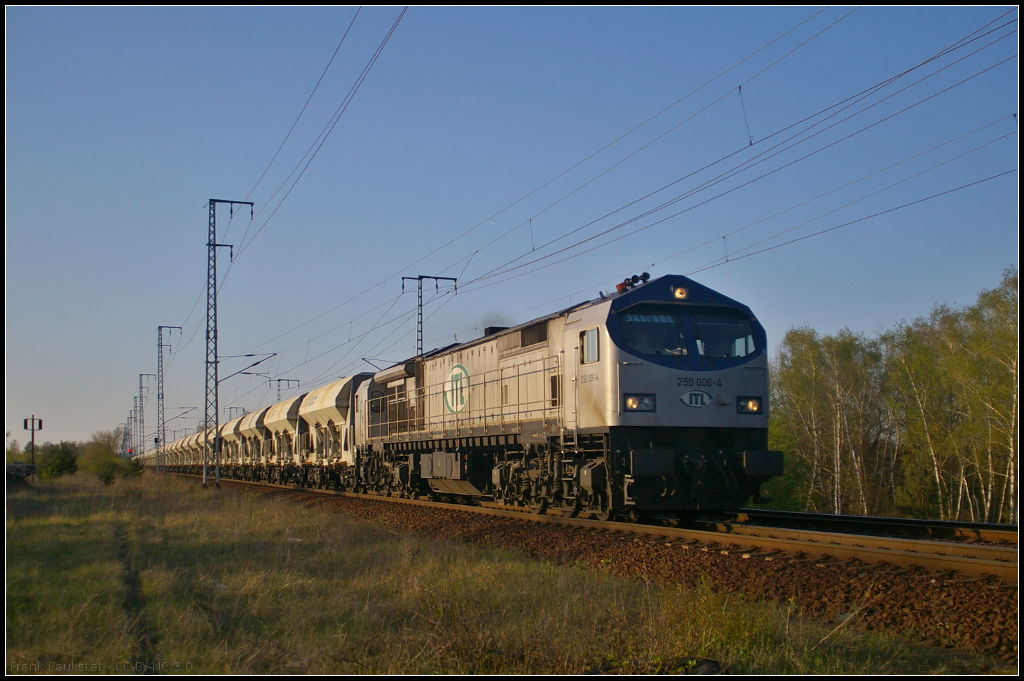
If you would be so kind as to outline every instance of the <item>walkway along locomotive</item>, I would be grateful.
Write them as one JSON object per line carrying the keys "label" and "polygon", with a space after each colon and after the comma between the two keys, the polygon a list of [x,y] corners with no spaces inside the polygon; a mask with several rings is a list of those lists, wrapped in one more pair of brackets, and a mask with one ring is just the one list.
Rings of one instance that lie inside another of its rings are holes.
{"label": "walkway along locomotive", "polygon": [[[587,517],[673,515],[699,510],[738,508],[749,499],[760,500],[760,485],[783,472],[782,452],[768,450],[768,374],[765,330],[747,307],[686,277],[671,275],[652,280],[646,274],[619,284],[616,292],[511,328],[488,328],[482,338],[428,352],[378,372],[357,374],[224,424],[212,442],[221,449],[223,477],[461,502],[484,500]],[[206,434],[198,433],[165,447],[164,460],[170,471],[200,473]]]}

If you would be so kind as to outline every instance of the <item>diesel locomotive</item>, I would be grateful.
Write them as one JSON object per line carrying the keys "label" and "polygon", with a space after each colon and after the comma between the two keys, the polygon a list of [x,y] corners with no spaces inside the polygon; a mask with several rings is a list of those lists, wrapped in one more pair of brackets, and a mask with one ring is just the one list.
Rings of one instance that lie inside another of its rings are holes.
{"label": "diesel locomotive", "polygon": [[[586,518],[678,516],[695,511],[734,509],[761,498],[761,484],[783,472],[783,453],[768,449],[768,371],[765,330],[748,307],[686,277],[671,275],[651,280],[646,273],[619,283],[616,291],[514,327],[489,327],[481,338],[427,352],[375,373],[357,374],[221,425],[218,433],[197,433],[164,448],[160,465],[175,472],[199,473],[205,451],[210,462],[218,458],[225,478],[470,503],[483,500]],[[156,451],[145,454],[149,466],[157,463]]]}

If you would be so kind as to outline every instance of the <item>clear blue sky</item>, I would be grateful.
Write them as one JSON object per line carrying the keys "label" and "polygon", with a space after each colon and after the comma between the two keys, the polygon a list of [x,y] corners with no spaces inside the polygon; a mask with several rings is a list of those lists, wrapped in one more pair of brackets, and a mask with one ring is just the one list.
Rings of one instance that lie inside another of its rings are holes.
{"label": "clear blue sky", "polygon": [[[167,418],[195,406],[168,429],[195,428],[203,406],[207,198],[253,200],[258,216],[218,214],[219,242],[235,245],[236,261],[221,253],[220,344],[222,377],[246,367],[245,353],[279,353],[258,368],[271,378],[298,379],[301,393],[347,374],[403,359],[415,353],[415,290],[401,294],[401,275],[459,276],[459,295],[428,289],[426,348],[477,337],[487,325],[511,325],[591,297],[632,273],[686,274],[751,306],[775,343],[794,325],[831,333],[845,327],[868,334],[928,313],[937,303],[968,304],[1018,262],[1017,16],[1015,8],[412,8],[404,15],[363,80],[359,78],[399,16],[401,7],[363,8],[283,148],[259,183],[357,12],[355,8],[14,8],[6,9],[6,423],[12,437],[26,441],[21,420],[33,414],[45,420],[40,440],[82,439],[125,422],[142,373],[156,373],[156,326],[184,326],[166,360]],[[242,375],[222,383],[221,406],[254,409],[277,401],[267,377]],[[340,106],[341,115],[308,167],[303,158]],[[145,424],[156,427],[155,383],[148,379]]]}

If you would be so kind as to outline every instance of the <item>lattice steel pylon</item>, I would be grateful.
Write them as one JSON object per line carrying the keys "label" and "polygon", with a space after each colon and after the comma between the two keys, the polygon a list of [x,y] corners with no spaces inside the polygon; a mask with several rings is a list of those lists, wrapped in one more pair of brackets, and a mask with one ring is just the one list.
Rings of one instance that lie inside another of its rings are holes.
{"label": "lattice steel pylon", "polygon": [[158,326],[158,335],[157,392],[157,438],[156,469],[161,472],[164,468],[163,453],[166,442],[165,421],[164,384],[163,351],[162,331],[165,329],[172,330],[176,329],[180,331],[182,327],[170,326]]}
{"label": "lattice steel pylon", "polygon": [[129,428],[130,422],[130,415],[129,420],[124,423],[119,425],[119,438],[120,446],[119,455],[123,458],[127,458],[127,453],[130,446],[130,432]]}
{"label": "lattice steel pylon", "polygon": [[295,383],[294,387],[298,388],[300,385],[299,379],[288,379],[268,379],[270,384],[276,383],[277,389],[277,403],[280,403],[282,399],[281,390],[281,384],[284,383],[286,388],[291,387],[291,383]]}
{"label": "lattice steel pylon", "polygon": [[234,205],[249,205],[252,217],[253,202],[223,200],[210,198],[208,205],[208,267],[207,290],[206,371],[206,390],[204,431],[203,486],[208,486],[208,463],[211,446],[209,429],[213,428],[213,447],[216,464],[216,485],[220,484],[220,440],[218,436],[219,424],[217,322],[217,298],[216,253],[217,247],[229,247],[233,258],[233,246],[216,243],[216,204],[221,203],[230,204],[232,215]]}
{"label": "lattice steel pylon", "polygon": [[139,374],[139,381],[138,416],[138,440],[136,456],[140,456],[144,454],[146,445],[145,440],[146,435],[144,429],[144,376],[155,377],[155,374]]}
{"label": "lattice steel pylon", "polygon": [[130,444],[128,452],[129,455],[133,454],[138,446],[138,420],[137,416],[138,412],[138,396],[133,396],[133,408],[130,413],[129,422],[130,420],[131,434]]}
{"label": "lattice steel pylon", "polygon": [[437,282],[444,280],[454,282],[456,294],[457,292],[457,278],[432,276],[428,275],[420,275],[416,277],[402,277],[402,288],[404,293],[404,284],[406,280],[412,280],[417,281],[417,291],[418,295],[417,304],[417,356],[423,355],[423,302],[422,297],[424,279],[431,279],[435,280],[435,287],[437,287]]}

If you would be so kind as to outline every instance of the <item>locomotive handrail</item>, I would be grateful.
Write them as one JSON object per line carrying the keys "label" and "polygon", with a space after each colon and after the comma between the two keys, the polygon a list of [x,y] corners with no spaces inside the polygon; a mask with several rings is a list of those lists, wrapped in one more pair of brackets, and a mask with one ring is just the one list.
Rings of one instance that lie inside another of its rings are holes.
{"label": "locomotive handrail", "polygon": [[[455,414],[442,407],[447,386],[444,382],[417,387],[408,392],[400,386],[388,390],[383,396],[367,400],[381,416],[377,423],[367,424],[369,440],[410,432],[437,433],[481,426],[506,427],[511,417],[516,430],[521,430],[524,421],[542,420],[549,417],[560,419],[563,412],[562,399],[548,395],[550,376],[562,380],[557,357],[539,358],[486,372],[475,382],[470,377],[466,390],[470,404],[480,405]],[[506,384],[514,390],[515,400],[510,397],[506,403],[503,390]],[[499,404],[489,405],[488,394],[495,387]],[[505,371],[515,369],[515,377],[505,377]],[[540,366],[523,371],[532,364]],[[428,409],[431,404],[436,408]]]}

